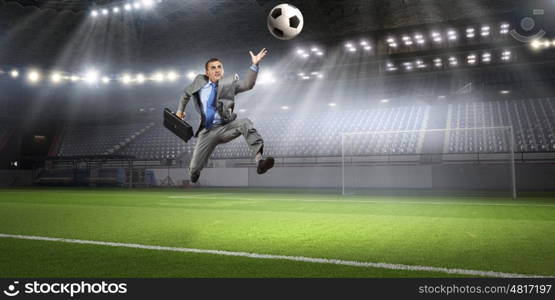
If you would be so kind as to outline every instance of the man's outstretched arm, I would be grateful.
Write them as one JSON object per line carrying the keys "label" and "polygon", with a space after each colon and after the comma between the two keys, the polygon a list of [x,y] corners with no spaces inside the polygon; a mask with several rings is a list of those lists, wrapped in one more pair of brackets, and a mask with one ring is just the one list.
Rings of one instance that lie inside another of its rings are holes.
{"label": "man's outstretched arm", "polygon": [[249,90],[253,88],[255,84],[259,69],[258,66],[260,62],[267,54],[267,50],[264,48],[255,56],[251,50],[249,52],[251,56],[252,64],[250,69],[246,76],[245,80],[241,80],[239,81],[236,89],[236,93],[240,93]]}

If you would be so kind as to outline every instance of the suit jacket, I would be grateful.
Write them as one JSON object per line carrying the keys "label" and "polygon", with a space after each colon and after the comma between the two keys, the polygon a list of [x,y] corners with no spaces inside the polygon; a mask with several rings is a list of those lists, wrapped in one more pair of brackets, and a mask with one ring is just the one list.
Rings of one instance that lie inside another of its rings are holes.
{"label": "suit jacket", "polygon": [[[236,94],[252,89],[254,87],[258,73],[250,68],[244,81],[240,79],[236,73],[234,77],[220,79],[218,83],[217,91],[216,108],[221,117],[223,124],[228,123],[236,119],[237,115],[233,113],[234,107],[234,99]],[[191,84],[185,88],[184,94],[179,103],[178,112],[184,112],[187,104],[192,100],[197,113],[199,113],[201,121],[195,133],[195,137],[198,137],[199,132],[205,127],[205,118],[206,120],[199,93],[202,87],[208,83],[208,77],[205,75],[197,75]]]}

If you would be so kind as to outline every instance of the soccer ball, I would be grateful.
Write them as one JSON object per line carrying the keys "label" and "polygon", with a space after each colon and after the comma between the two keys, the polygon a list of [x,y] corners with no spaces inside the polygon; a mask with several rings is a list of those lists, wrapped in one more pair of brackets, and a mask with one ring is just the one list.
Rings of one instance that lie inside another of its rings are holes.
{"label": "soccer ball", "polygon": [[288,40],[292,39],[298,35],[302,30],[304,22],[302,14],[300,10],[296,7],[290,4],[283,3],[285,4],[280,4],[274,7],[270,12],[267,19],[267,25],[269,30],[273,36],[279,39],[284,40]]}

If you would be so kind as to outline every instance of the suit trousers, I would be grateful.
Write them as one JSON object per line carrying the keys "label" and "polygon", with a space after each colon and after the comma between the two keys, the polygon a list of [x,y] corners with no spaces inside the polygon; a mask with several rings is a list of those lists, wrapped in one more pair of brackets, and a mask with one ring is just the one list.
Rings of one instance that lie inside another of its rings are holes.
{"label": "suit trousers", "polygon": [[255,155],[259,152],[262,153],[263,149],[263,140],[261,136],[253,126],[251,119],[237,119],[224,125],[216,125],[210,129],[202,129],[198,136],[190,164],[190,175],[199,174],[205,165],[217,145],[229,142],[241,135],[244,137],[252,153]]}

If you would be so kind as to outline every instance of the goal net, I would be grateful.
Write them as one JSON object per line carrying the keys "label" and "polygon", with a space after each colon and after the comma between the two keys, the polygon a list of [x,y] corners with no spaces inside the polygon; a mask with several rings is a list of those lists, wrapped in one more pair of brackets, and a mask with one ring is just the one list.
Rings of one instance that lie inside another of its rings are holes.
{"label": "goal net", "polygon": [[514,157],[514,142],[512,126],[502,127],[456,128],[419,130],[352,132],[342,133],[341,143],[342,193],[346,195],[369,193],[383,193],[392,195],[404,193],[414,195],[440,194],[447,195],[492,195],[516,198],[516,181]]}

